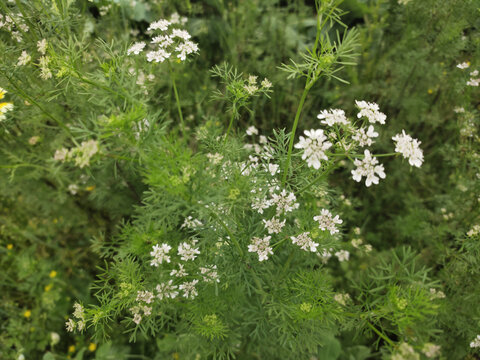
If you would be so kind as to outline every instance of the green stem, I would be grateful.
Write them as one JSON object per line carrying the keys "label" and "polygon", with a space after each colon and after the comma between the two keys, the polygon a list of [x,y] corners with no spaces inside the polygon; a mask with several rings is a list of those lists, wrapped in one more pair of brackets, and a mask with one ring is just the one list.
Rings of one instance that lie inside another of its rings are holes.
{"label": "green stem", "polygon": [[175,76],[175,75],[174,71],[172,67],[169,62],[170,71],[171,71],[172,84],[176,101],[177,108],[180,120],[182,134],[185,139],[185,128],[183,116],[180,104],[180,101],[176,85]]}
{"label": "green stem", "polygon": [[236,103],[234,102],[233,104],[232,113],[225,137],[225,142],[226,142],[230,131],[232,127],[234,118],[235,118],[236,112]]}
{"label": "green stem", "polygon": [[396,344],[384,334],[381,332],[374,326],[368,321],[367,320],[367,325],[378,335],[390,345],[393,346]]}
{"label": "green stem", "polygon": [[78,146],[78,144],[75,139],[69,128],[59,119],[55,117],[50,113],[41,105],[37,102],[31,97],[22,90],[6,73],[2,71],[3,75],[6,77],[9,82],[16,90],[18,95],[22,97],[25,100],[39,108],[44,114],[57,123],[58,126],[60,127],[69,134],[74,144]]}
{"label": "green stem", "polygon": [[282,188],[284,188],[288,174],[289,167],[290,165],[292,152],[296,129],[298,124],[299,120],[305,101],[310,88],[310,86],[306,85],[303,92],[296,114],[291,132],[287,156],[284,167],[284,171],[282,181]]}

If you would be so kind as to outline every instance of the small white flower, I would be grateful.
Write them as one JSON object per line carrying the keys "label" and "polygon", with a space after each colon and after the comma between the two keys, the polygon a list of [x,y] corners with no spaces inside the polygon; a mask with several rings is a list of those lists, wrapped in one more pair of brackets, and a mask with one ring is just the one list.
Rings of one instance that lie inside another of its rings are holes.
{"label": "small white flower", "polygon": [[68,190],[72,195],[76,195],[79,189],[79,186],[76,184],[71,184],[68,186]]}
{"label": "small white flower", "polygon": [[258,130],[255,126],[251,126],[247,128],[246,133],[248,136],[257,135],[259,134]]}
{"label": "small white flower", "polygon": [[150,24],[147,30],[148,31],[156,30],[159,29],[162,31],[166,31],[171,23],[168,20],[162,19],[160,20],[159,20]]}
{"label": "small white flower", "polygon": [[172,31],[172,35],[170,35],[174,38],[177,37],[186,41],[187,39],[188,41],[191,37],[191,36],[186,30],[174,29]]}
{"label": "small white flower", "polygon": [[209,153],[205,156],[211,161],[213,165],[217,165],[222,161],[223,157],[224,156],[218,153],[213,154]]}
{"label": "small white flower", "polygon": [[59,334],[55,332],[51,332],[50,334],[51,344],[54,345],[58,344],[60,340],[60,336]]}
{"label": "small white flower", "polygon": [[470,343],[470,347],[473,348],[479,348],[480,346],[480,335],[476,335],[478,336]]}
{"label": "small white flower", "polygon": [[364,128],[360,128],[352,137],[353,140],[357,142],[361,146],[371,146],[373,142],[372,138],[377,137],[379,135],[375,130],[373,126],[374,125],[370,125],[367,130],[366,132]]}
{"label": "small white flower", "polygon": [[363,160],[355,159],[354,164],[357,168],[351,172],[354,180],[360,182],[363,176],[367,178],[365,184],[368,188],[372,184],[378,184],[379,178],[385,178],[386,176],[383,165],[378,165],[378,160],[370,154],[369,150],[365,150]]}
{"label": "small white flower", "polygon": [[409,135],[405,134],[405,130],[402,130],[402,134],[397,134],[392,138],[396,143],[395,151],[401,153],[404,158],[408,159],[411,166],[421,167],[423,160],[423,152],[419,146],[422,143],[416,139],[414,139]]}
{"label": "small white flower", "polygon": [[479,75],[479,71],[477,70],[475,70],[471,72],[470,75],[472,77],[478,76]]}
{"label": "small white flower", "polygon": [[214,266],[206,267],[200,267],[200,271],[203,277],[203,281],[207,282],[208,283],[215,282],[219,283],[220,281],[217,270],[217,265],[212,265]]}
{"label": "small white flower", "polygon": [[175,269],[170,272],[170,276],[183,277],[188,276],[188,274],[185,270],[183,264],[178,264],[179,268],[178,270]]}
{"label": "small white flower", "polygon": [[168,283],[164,283],[158,284],[156,287],[157,293],[156,297],[163,301],[163,298],[169,298],[173,299],[178,295],[177,286],[172,284],[174,282],[171,280],[169,280]]}
{"label": "small white flower", "polygon": [[257,80],[257,76],[251,75],[249,75],[248,80],[249,84],[253,84],[252,85],[256,84]]}
{"label": "small white flower", "polygon": [[154,297],[154,295],[152,292],[148,291],[138,291],[137,294],[136,301],[142,301],[148,304],[149,304],[153,301]]}
{"label": "small white flower", "polygon": [[466,110],[462,107],[455,107],[453,111],[456,113],[464,113],[465,111]]}
{"label": "small white flower", "polygon": [[21,55],[18,59],[17,66],[22,66],[26,65],[31,61],[31,57],[26,51],[22,51]]}
{"label": "small white flower", "polygon": [[295,237],[296,236],[291,236],[292,243],[298,245],[301,249],[305,251],[316,252],[319,244],[314,242],[310,237],[309,234],[311,233],[307,232],[305,232],[301,234]]}
{"label": "small white flower", "polygon": [[320,214],[319,216],[315,216],[313,219],[319,223],[319,228],[324,231],[327,230],[329,231],[331,235],[335,235],[334,234],[339,232],[339,228],[338,230],[336,226],[338,224],[342,224],[343,222],[344,221],[339,218],[339,215],[333,216],[330,211],[326,209],[322,209]]}
{"label": "small white flower", "polygon": [[136,55],[137,55],[145,48],[146,44],[145,42],[138,42],[134,44],[127,50],[127,55],[129,55],[132,53],[134,53]]}
{"label": "small white flower", "polygon": [[187,40],[183,43],[181,43],[176,47],[175,51],[179,53],[176,57],[183,61],[186,60],[186,57],[188,54],[197,53],[199,49],[197,44],[192,42],[192,41]]}
{"label": "small white flower", "polygon": [[184,291],[183,296],[188,299],[192,299],[196,297],[198,294],[197,289],[196,291],[195,285],[199,282],[196,279],[190,282],[186,282],[180,285],[179,288],[179,289]]}
{"label": "small white flower", "polygon": [[284,188],[281,193],[277,194],[273,193],[272,196],[271,203],[276,206],[277,210],[277,216],[285,212],[291,212],[299,207],[299,203],[296,203],[296,196],[291,192],[287,193]]}
{"label": "small white flower", "polygon": [[475,78],[471,78],[470,80],[469,78],[469,82],[468,80],[466,84],[468,86],[476,87],[480,86],[480,78],[474,79]]}
{"label": "small white flower", "polygon": [[254,95],[258,89],[258,87],[254,85],[250,84],[243,86],[244,90],[250,95]]}
{"label": "small white flower", "polygon": [[200,252],[197,247],[196,249],[191,245],[185,242],[182,242],[178,247],[178,255],[181,256],[181,260],[183,261],[194,260]]}
{"label": "small white flower", "polygon": [[165,51],[165,50],[161,48],[156,51],[151,51],[146,54],[147,60],[148,62],[152,62],[153,61],[157,63],[159,63],[163,62],[171,56],[171,54]]}
{"label": "small white flower", "polygon": [[150,262],[151,266],[153,266],[157,267],[165,261],[165,262],[170,263],[170,256],[167,255],[170,250],[171,250],[171,246],[165,243],[164,242],[161,246],[157,244],[153,246],[153,251],[150,252],[150,255],[155,258]]}
{"label": "small white flower", "polygon": [[456,66],[458,67],[456,68],[463,69],[461,70],[466,69],[470,66],[470,63],[468,62],[462,62],[464,63],[460,63]]}
{"label": "small white flower", "polygon": [[328,260],[332,257],[332,253],[333,249],[329,249],[329,250],[324,249],[321,253],[317,253],[317,255],[321,260],[323,264],[327,264]]}
{"label": "small white flower", "polygon": [[253,199],[252,204],[251,206],[253,210],[257,210],[259,212],[257,213],[263,214],[264,210],[268,208],[272,205],[271,201],[266,199],[267,198],[258,198],[258,197]]}
{"label": "small white flower", "polygon": [[339,109],[331,109],[329,110],[322,110],[317,116],[317,118],[322,120],[321,123],[329,126],[333,126],[335,124],[339,124],[348,125],[349,123],[348,119],[346,118],[345,113],[343,110]]}
{"label": "small white flower", "polygon": [[134,315],[133,322],[134,322],[138,325],[141,321],[142,320],[142,316],[138,313]]}
{"label": "small white flower", "polygon": [[338,259],[341,262],[350,260],[349,259],[350,253],[346,250],[341,250],[337,252],[336,251],[335,255]]}
{"label": "small white flower", "polygon": [[66,330],[69,332],[73,332],[75,329],[76,325],[75,323],[72,319],[68,319],[68,320],[65,325],[66,325]]}
{"label": "small white flower", "polygon": [[317,130],[309,130],[304,131],[306,138],[300,135],[300,139],[299,143],[295,144],[295,148],[300,149],[304,149],[304,153],[302,155],[302,159],[307,161],[308,167],[312,167],[317,170],[320,168],[321,164],[320,160],[328,160],[328,156],[324,152],[332,146],[332,143],[328,142],[323,130],[319,129]]}
{"label": "small white flower", "polygon": [[264,225],[266,229],[267,229],[269,234],[278,233],[280,233],[282,229],[285,225],[286,220],[284,218],[283,222],[282,222],[274,217],[273,219],[267,220],[263,219]]}
{"label": "small white flower", "polygon": [[151,43],[154,44],[159,44],[160,49],[161,48],[165,48],[173,44],[173,39],[171,36],[167,35],[163,35],[161,36],[157,36],[153,38]]}
{"label": "small white flower", "polygon": [[42,39],[37,42],[37,48],[39,52],[43,55],[45,55],[46,54],[47,44],[48,46],[47,41],[46,39]]}
{"label": "small white flower", "polygon": [[268,245],[270,245],[270,242],[271,236],[267,236],[263,238],[254,237],[251,239],[251,243],[248,247],[248,252],[255,252],[257,253],[259,257],[259,261],[269,260],[268,259],[268,254],[272,255],[273,253],[272,248]]}
{"label": "small white flower", "polygon": [[196,229],[197,228],[203,225],[198,219],[193,219],[193,217],[191,216],[187,216],[189,217],[185,218],[184,222],[181,227],[182,228]]}
{"label": "small white flower", "polygon": [[424,353],[427,358],[434,358],[439,356],[440,354],[440,352],[441,346],[431,343],[425,343],[421,351]]}
{"label": "small white flower", "polygon": [[268,165],[264,165],[265,169],[266,170],[273,176],[277,174],[279,171],[279,165],[277,164],[273,164],[269,163]]}
{"label": "small white flower", "polygon": [[346,306],[347,301],[350,300],[350,295],[347,293],[339,293],[334,295],[334,300],[338,302],[340,304],[344,306]]}
{"label": "small white flower", "polygon": [[369,120],[372,124],[377,122],[381,124],[385,124],[386,119],[386,115],[379,111],[379,107],[378,104],[364,101],[356,101],[355,102],[360,111],[357,115],[358,118],[365,117]]}
{"label": "small white flower", "polygon": [[272,87],[272,83],[266,78],[261,82],[262,87],[266,88],[268,89]]}

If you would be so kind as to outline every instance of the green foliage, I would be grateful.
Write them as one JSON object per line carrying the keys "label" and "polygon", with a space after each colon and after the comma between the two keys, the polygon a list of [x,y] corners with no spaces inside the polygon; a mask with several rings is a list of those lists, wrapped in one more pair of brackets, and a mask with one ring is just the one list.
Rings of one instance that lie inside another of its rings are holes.
{"label": "green foliage", "polygon": [[[479,5],[477,0],[337,0],[315,1],[244,0],[240,1],[0,0],[0,301],[0,359],[184,359],[474,359],[479,353],[474,341],[479,334],[480,202],[479,110],[475,71],[480,69]],[[356,118],[355,99],[376,102],[388,118],[371,149],[376,165],[384,167],[387,177],[371,187],[350,180],[361,163],[370,157],[354,136],[373,123],[367,116]],[[171,20],[170,28],[186,30],[199,48],[182,59],[178,49],[159,62],[144,55],[156,48],[149,38],[163,33],[146,29],[160,18]],[[422,167],[406,171],[408,164],[392,146],[392,137],[403,130],[419,139],[424,156]],[[308,153],[313,137],[302,131],[322,128],[323,155],[316,162]],[[316,114],[327,108],[345,109],[345,120],[328,126]],[[142,41],[148,44],[136,55],[131,46]],[[313,219],[328,208],[330,219]]]}

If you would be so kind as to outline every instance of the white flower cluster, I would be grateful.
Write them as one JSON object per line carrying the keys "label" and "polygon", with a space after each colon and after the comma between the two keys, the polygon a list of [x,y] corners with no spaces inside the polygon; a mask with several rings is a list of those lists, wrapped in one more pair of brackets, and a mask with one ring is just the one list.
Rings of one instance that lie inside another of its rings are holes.
{"label": "white flower cluster", "polygon": [[476,236],[476,235],[480,234],[480,225],[476,224],[478,225],[474,225],[467,233],[467,236],[470,237]]}
{"label": "white flower cluster", "polygon": [[478,336],[470,343],[470,347],[473,348],[480,348],[480,335],[476,335]]}
{"label": "white flower cluster", "polygon": [[310,237],[310,233],[309,232],[305,232],[301,234],[295,237],[296,236],[291,236],[292,243],[298,245],[301,249],[305,251],[316,252],[319,244],[314,242]]}
{"label": "white flower cluster", "polygon": [[[385,124],[387,116],[382,112],[376,103],[355,100],[358,109],[357,118],[367,120],[368,124],[357,128],[354,123],[348,120],[343,110],[337,109],[322,110],[317,116],[325,126],[341,125],[343,131],[341,135],[337,130],[327,133],[321,129],[304,131],[306,137],[300,136],[295,148],[303,150],[302,159],[306,161],[308,166],[316,169],[320,169],[322,162],[330,160],[327,150],[332,149],[332,156],[349,156],[352,150],[358,147],[371,146],[379,135],[372,123]],[[354,164],[358,168],[352,171],[352,175],[355,181],[361,181],[362,177],[366,177],[366,186],[378,183],[379,178],[385,178],[384,168],[369,150],[364,150],[363,160],[355,159]],[[419,146],[421,142],[402,131],[402,134],[397,134],[393,139],[396,143],[395,151],[400,153],[409,160],[410,165],[420,167],[423,162],[423,152]],[[334,148],[341,149],[342,153],[335,153]],[[363,156],[351,154],[353,156]]]}
{"label": "white flower cluster", "polygon": [[251,252],[255,252],[257,253],[259,257],[259,261],[269,260],[268,259],[268,255],[272,255],[273,254],[272,247],[270,247],[270,242],[271,236],[267,236],[263,238],[255,237],[251,238],[251,243],[248,247],[248,251]]}
{"label": "white flower cluster", "polygon": [[63,162],[68,161],[74,161],[76,166],[82,168],[89,165],[91,158],[99,151],[98,142],[95,140],[83,141],[80,146],[70,149],[64,148],[57,150],[54,155],[54,160]]}
{"label": "white flower cluster", "polygon": [[334,300],[338,302],[340,304],[344,306],[346,306],[347,302],[351,299],[350,295],[347,293],[338,293],[334,295]]}
{"label": "white flower cluster", "polygon": [[360,101],[356,100],[355,102],[360,111],[357,115],[358,119],[363,117],[367,118],[369,122],[373,124],[376,123],[385,124],[386,119],[386,115],[379,111],[379,107],[378,104],[364,101]]}
{"label": "white flower cluster", "polygon": [[194,246],[196,244],[197,240],[193,240],[191,245],[190,243],[185,242],[181,243],[178,247],[178,256],[179,254],[181,260],[184,261],[195,260],[195,259],[200,253],[200,252],[197,247],[196,249]]}
{"label": "white flower cluster", "polygon": [[22,32],[25,33],[29,31],[29,27],[25,22],[21,13],[17,13],[19,14],[15,14],[16,18],[13,18],[9,15],[0,14],[0,29],[4,29],[10,33],[13,39],[20,43],[23,39],[22,36]]}
{"label": "white flower cluster", "polygon": [[[180,23],[184,24],[183,17],[180,22],[178,14],[176,14],[176,17],[169,20],[163,19],[151,23],[147,30],[148,32],[152,33],[159,30],[163,34],[152,37],[150,44],[154,49],[146,53],[147,61],[152,62],[161,63],[170,58],[175,53],[178,60],[184,62],[189,54],[198,53],[198,45],[190,40],[192,36],[185,30],[176,28],[173,26]],[[137,42],[130,47],[127,51],[128,55],[134,54],[137,55],[141,53],[147,45],[145,42]]]}
{"label": "white flower cluster", "polygon": [[371,155],[369,150],[364,150],[364,157],[362,160],[356,159],[354,160],[354,164],[357,168],[351,171],[354,181],[360,182],[363,176],[366,178],[365,184],[368,188],[372,184],[378,184],[380,178],[385,178],[386,176],[383,165],[379,164],[377,159]]}
{"label": "white flower cluster", "polygon": [[321,123],[329,126],[333,126],[334,124],[338,124],[349,125],[349,122],[345,115],[345,111],[338,109],[331,109],[329,110],[322,110],[317,116],[317,118],[322,120]]}
{"label": "white flower cluster", "polygon": [[339,218],[339,215],[333,216],[330,211],[326,209],[322,209],[320,215],[314,217],[313,219],[319,223],[319,228],[324,231],[326,230],[329,231],[331,235],[335,235],[334,234],[339,232],[339,229],[335,226],[338,224],[342,224],[343,222],[344,221]]}
{"label": "white flower cluster", "polygon": [[170,256],[167,255],[171,248],[172,247],[167,244],[163,243],[161,246],[157,245],[153,245],[153,251],[149,254],[154,258],[151,262],[151,266],[153,266],[157,267],[163,263],[164,261],[168,263],[170,263]]}
{"label": "white flower cluster", "polygon": [[327,140],[323,130],[320,129],[316,130],[313,129],[309,131],[305,129],[304,133],[307,137],[300,136],[300,140],[299,143],[295,144],[295,148],[304,150],[302,155],[302,159],[307,161],[308,167],[312,167],[318,170],[321,165],[321,159],[326,161],[329,159],[325,153],[333,144]]}
{"label": "white flower cluster", "polygon": [[181,226],[181,228],[186,228],[194,230],[203,225],[200,220],[196,219],[195,219],[191,216],[187,216],[189,217],[185,218],[183,223]]}
{"label": "white flower cluster", "polygon": [[423,152],[419,146],[422,143],[416,139],[414,139],[409,135],[405,134],[405,130],[402,130],[402,134],[397,134],[392,138],[395,142],[395,152],[401,153],[404,158],[408,159],[410,165],[412,166],[421,167],[423,160]]}
{"label": "white flower cluster", "polygon": [[440,352],[441,346],[431,343],[425,343],[421,351],[424,353],[427,358],[434,358],[439,356],[440,354]]}
{"label": "white flower cluster", "polygon": [[[475,71],[470,72],[470,78],[467,82],[466,85],[469,86],[476,87],[480,86],[480,82],[479,71],[477,70],[473,70]],[[468,62],[463,62],[458,64],[457,67],[458,68],[462,70],[464,70],[470,67],[470,62],[466,61]]]}
{"label": "white flower cluster", "polygon": [[77,319],[77,321],[74,320],[70,318],[66,323],[66,328],[68,332],[72,332],[75,330],[82,331],[85,327],[85,318],[84,307],[80,304],[75,302],[74,307],[73,317]]}

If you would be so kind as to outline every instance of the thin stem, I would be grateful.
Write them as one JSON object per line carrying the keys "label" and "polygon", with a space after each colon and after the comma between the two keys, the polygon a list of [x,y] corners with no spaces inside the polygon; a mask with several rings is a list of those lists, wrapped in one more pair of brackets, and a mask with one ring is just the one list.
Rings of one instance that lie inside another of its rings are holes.
{"label": "thin stem", "polygon": [[225,137],[225,142],[226,142],[230,131],[236,114],[236,103],[234,102],[233,104],[232,113]]}
{"label": "thin stem", "polygon": [[175,73],[170,63],[169,62],[169,67],[171,72],[172,84],[176,101],[177,108],[180,120],[182,134],[185,139],[185,128],[183,116],[180,104],[180,101],[176,85],[175,77]]}
{"label": "thin stem", "polygon": [[309,91],[310,87],[306,85],[301,98],[296,114],[290,137],[290,139],[287,156],[284,167],[284,171],[282,181],[282,188],[284,188],[288,174],[289,167],[290,165],[294,139],[296,130],[299,120],[305,101],[307,95]]}
{"label": "thin stem", "polygon": [[3,74],[14,88],[16,89],[18,95],[22,97],[30,103],[34,105],[40,109],[44,114],[57,123],[58,126],[60,127],[69,134],[72,140],[75,145],[79,145],[78,144],[75,139],[69,128],[59,119],[54,116],[50,113],[41,105],[31,97],[22,90],[12,79],[12,78],[2,71]]}
{"label": "thin stem", "polygon": [[384,334],[381,332],[374,326],[368,321],[366,321],[367,325],[378,335],[390,345],[393,346],[396,344]]}

